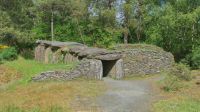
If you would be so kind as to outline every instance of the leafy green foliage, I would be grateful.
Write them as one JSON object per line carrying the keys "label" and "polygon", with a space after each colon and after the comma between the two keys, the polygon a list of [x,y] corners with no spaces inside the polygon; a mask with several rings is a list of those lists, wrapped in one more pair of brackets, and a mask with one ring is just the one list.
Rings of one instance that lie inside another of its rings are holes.
{"label": "leafy green foliage", "polygon": [[9,60],[9,61],[17,59],[17,52],[15,48],[13,47],[9,47],[11,48],[5,48],[7,49],[0,50],[0,60]]}
{"label": "leafy green foliage", "polygon": [[185,65],[180,63],[181,64],[176,64],[172,67],[174,68],[171,68],[170,73],[170,75],[173,75],[177,77],[181,80],[190,81],[192,78],[191,72],[189,68]]}
{"label": "leafy green foliage", "polygon": [[[33,50],[35,40],[39,39],[44,40],[51,40],[52,32],[54,35],[54,40],[61,41],[76,41],[90,46],[105,47],[109,47],[119,43],[144,43],[157,45],[167,51],[172,52],[175,56],[176,61],[184,60],[194,68],[198,68],[197,61],[197,54],[193,50],[199,46],[200,40],[200,33],[199,29],[200,25],[200,0],[142,0],[144,1],[138,0],[96,0],[98,1],[90,0],[25,0],[2,0],[0,3],[0,41],[9,45],[15,46],[20,54],[25,54],[22,52]],[[53,21],[53,28],[52,24]]]}
{"label": "leafy green foliage", "polygon": [[165,78],[161,81],[163,88],[163,90],[168,91],[176,91],[182,88],[183,87],[184,87],[183,81],[188,81],[192,80],[192,77],[191,72],[187,66],[183,64],[175,64],[171,70],[166,74]]}
{"label": "leafy green foliage", "polygon": [[193,50],[192,55],[191,62],[192,60],[192,67],[197,68],[199,69],[200,67],[200,48],[195,48],[197,49]]}
{"label": "leafy green foliage", "polygon": [[198,40],[199,35],[198,31],[199,23],[198,23],[200,15],[199,10],[199,8],[194,9],[189,12],[184,13],[178,10],[171,4],[166,4],[165,7],[160,8],[153,5],[154,9],[153,10],[155,14],[149,17],[147,21],[151,21],[152,24],[148,26],[146,32],[149,37],[146,41],[149,43],[153,43],[164,48],[165,50],[170,51],[174,54],[177,60],[182,58],[186,56],[185,54],[191,53],[191,49],[199,44],[198,43],[198,42],[194,40]]}
{"label": "leafy green foliage", "polygon": [[[33,22],[32,20],[34,16],[31,11],[30,9],[33,5],[33,4],[32,0],[13,0],[15,1],[11,0],[1,0],[0,3],[0,10],[4,11],[8,14],[10,19],[12,22],[13,27],[21,30],[24,29],[31,29],[33,26]],[[6,21],[8,20],[3,20]]]}
{"label": "leafy green foliage", "polygon": [[162,88],[163,90],[167,92],[176,91],[183,87],[183,86],[179,78],[178,77],[173,75],[167,74],[167,75],[163,81],[161,83],[163,87]]}

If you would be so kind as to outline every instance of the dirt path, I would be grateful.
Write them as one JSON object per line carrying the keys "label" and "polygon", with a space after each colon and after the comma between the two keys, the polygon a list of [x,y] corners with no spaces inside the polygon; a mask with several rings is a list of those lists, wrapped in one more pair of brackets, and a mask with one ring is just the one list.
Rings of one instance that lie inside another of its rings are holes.
{"label": "dirt path", "polygon": [[129,81],[123,80],[114,80],[109,78],[105,78],[104,81],[108,87],[108,90],[101,96],[97,98],[97,104],[101,109],[101,111],[106,112],[149,112],[150,110],[151,103],[153,96],[152,88],[149,80],[133,80]]}
{"label": "dirt path", "polygon": [[104,78],[103,80],[105,84],[107,87],[107,91],[103,94],[95,99],[92,100],[87,98],[81,98],[77,97],[75,102],[73,104],[79,105],[78,106],[78,108],[73,106],[74,107],[76,112],[150,112],[152,102],[155,97],[156,96],[152,86],[152,81],[159,80],[161,79],[150,79],[152,78],[137,80],[116,80],[109,78]]}

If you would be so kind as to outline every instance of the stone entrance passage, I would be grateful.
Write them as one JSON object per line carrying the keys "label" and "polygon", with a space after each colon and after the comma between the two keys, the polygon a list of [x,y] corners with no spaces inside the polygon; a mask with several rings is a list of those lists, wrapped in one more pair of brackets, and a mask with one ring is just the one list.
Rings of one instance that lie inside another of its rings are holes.
{"label": "stone entrance passage", "polygon": [[119,60],[102,60],[103,72],[103,77],[110,77],[118,79],[120,79],[124,76],[123,67],[123,62],[120,58]]}
{"label": "stone entrance passage", "polygon": [[112,76],[110,77],[114,76],[114,74],[116,73],[115,69],[116,71],[116,66],[115,65],[117,61],[118,60],[112,60],[108,61],[106,60],[102,60],[103,70],[103,77],[105,77]]}

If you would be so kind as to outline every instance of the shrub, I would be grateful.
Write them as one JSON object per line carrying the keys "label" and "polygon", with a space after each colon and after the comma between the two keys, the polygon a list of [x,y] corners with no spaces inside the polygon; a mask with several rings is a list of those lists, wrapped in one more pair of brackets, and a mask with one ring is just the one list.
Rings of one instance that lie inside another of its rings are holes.
{"label": "shrub", "polygon": [[191,59],[192,65],[193,68],[198,69],[200,68],[200,48],[197,48],[193,50],[192,53]]}
{"label": "shrub", "polygon": [[24,49],[24,50],[20,52],[20,56],[24,57],[26,59],[34,59],[34,51],[31,49]]}
{"label": "shrub", "polygon": [[181,87],[182,89],[182,85],[181,82],[179,78],[173,75],[168,74],[162,82],[163,87],[164,91],[168,91],[166,92],[172,91],[176,91],[180,89]]}
{"label": "shrub", "polygon": [[197,48],[193,49],[191,53],[187,55],[184,59],[180,60],[182,61],[180,62],[188,65],[193,69],[200,69],[200,48]]}
{"label": "shrub", "polygon": [[0,45],[0,50],[8,48],[8,46],[2,45]]}
{"label": "shrub", "polygon": [[166,91],[176,91],[182,88],[184,85],[183,81],[188,81],[192,79],[191,73],[189,69],[186,65],[182,64],[175,64],[170,70],[167,74],[167,75],[163,81],[162,82],[163,89]]}
{"label": "shrub", "polygon": [[177,77],[181,80],[185,80],[188,81],[192,79],[191,72],[189,68],[185,65],[180,63],[181,64],[175,64],[173,67],[173,69],[172,67],[169,73],[171,75],[173,75]]}
{"label": "shrub", "polygon": [[9,61],[17,59],[17,52],[15,48],[13,47],[9,47],[11,48],[7,48],[0,51],[0,60],[9,60]]}

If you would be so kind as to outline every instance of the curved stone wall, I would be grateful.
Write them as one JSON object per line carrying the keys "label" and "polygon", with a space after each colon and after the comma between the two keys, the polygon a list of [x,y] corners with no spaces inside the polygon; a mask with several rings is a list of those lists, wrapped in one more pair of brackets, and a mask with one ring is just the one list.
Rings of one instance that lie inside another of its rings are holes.
{"label": "curved stone wall", "polygon": [[147,45],[138,44],[134,45],[122,45],[117,47],[116,49],[121,50],[123,55],[122,59],[124,60],[124,68],[125,76],[132,75],[140,75],[145,74],[143,75],[150,74],[154,74],[159,73],[164,70],[166,70],[170,68],[174,62],[174,58],[172,54],[168,52],[167,52],[160,48],[152,45]]}

